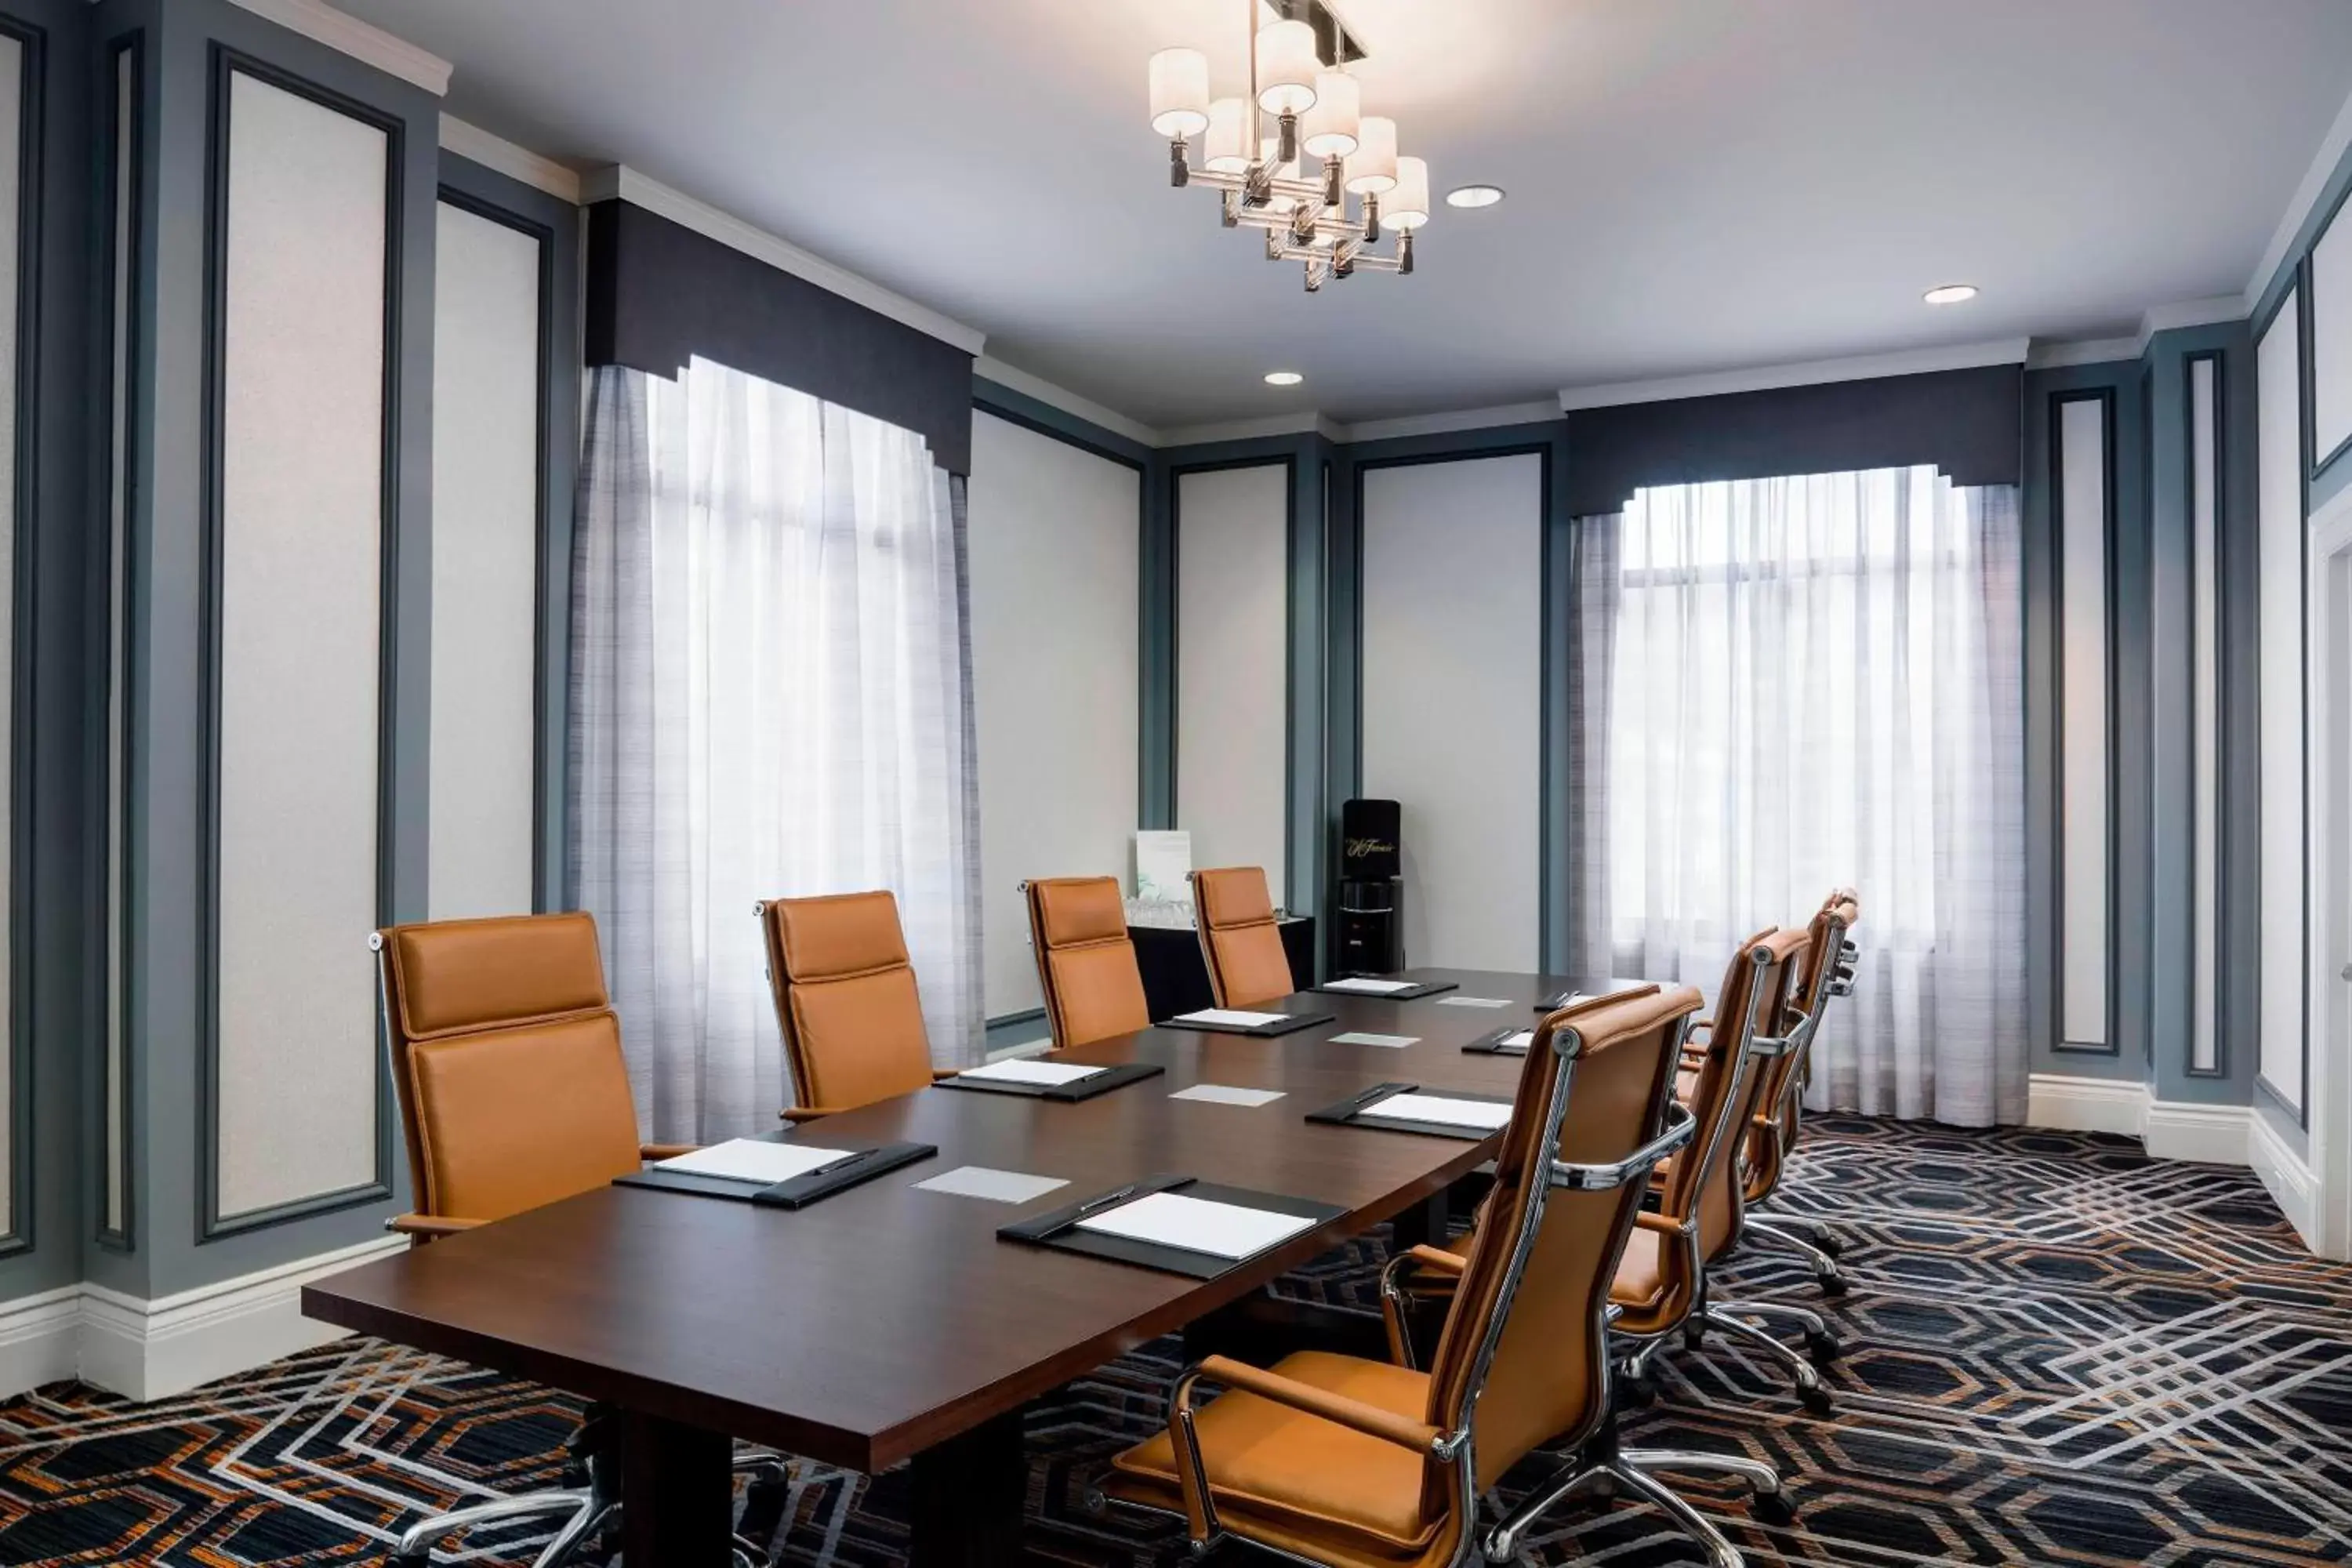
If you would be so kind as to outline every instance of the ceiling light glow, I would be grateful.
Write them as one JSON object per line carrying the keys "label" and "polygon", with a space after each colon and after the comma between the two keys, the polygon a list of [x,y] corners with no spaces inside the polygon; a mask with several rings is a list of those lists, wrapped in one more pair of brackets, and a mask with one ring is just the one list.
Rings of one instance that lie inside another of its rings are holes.
{"label": "ceiling light glow", "polygon": [[1501,187],[1489,184],[1469,184],[1451,190],[1444,198],[1448,205],[1457,208],[1473,209],[1491,206],[1504,199],[1505,192]]}
{"label": "ceiling light glow", "polygon": [[1971,284],[1958,283],[1933,287],[1923,294],[1924,301],[1932,306],[1957,304],[1974,300],[1979,294],[1979,289]]}
{"label": "ceiling light glow", "polygon": [[1293,371],[1275,371],[1266,374],[1263,379],[1267,384],[1279,387],[1292,386],[1301,384],[1304,378],[1302,374]]}

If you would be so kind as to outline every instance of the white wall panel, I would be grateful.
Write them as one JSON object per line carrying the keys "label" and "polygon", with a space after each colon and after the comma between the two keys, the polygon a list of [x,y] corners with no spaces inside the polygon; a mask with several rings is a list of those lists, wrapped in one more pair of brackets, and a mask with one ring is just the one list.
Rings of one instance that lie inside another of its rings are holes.
{"label": "white wall panel", "polygon": [[374,1178],[377,1071],[373,971],[362,940],[377,920],[379,660],[388,141],[383,130],[239,73],[229,83],[219,559],[217,1204],[225,1217],[363,1184]]}
{"label": "white wall panel", "polygon": [[2310,253],[2314,459],[2326,458],[2352,437],[2352,226],[2340,211]]}
{"label": "white wall panel", "polygon": [[437,205],[435,345],[431,806],[428,900],[433,919],[530,912],[534,906],[537,603],[540,462],[541,239],[445,201]]}
{"label": "white wall panel", "polygon": [[984,1007],[994,1018],[1042,1005],[1019,882],[1042,877],[1127,875],[1139,791],[1139,574],[1141,475],[1138,470],[983,413],[974,414],[967,527],[981,818]]}
{"label": "white wall panel", "polygon": [[[15,775],[6,752],[14,733],[12,704],[15,687],[14,561],[20,521],[16,514],[17,455],[16,442],[20,346],[16,338],[21,280],[17,270],[23,195],[20,174],[25,58],[22,43],[0,35],[0,891],[11,887],[15,815],[19,806],[5,782]],[[13,1099],[16,1042],[13,1036],[14,997],[17,978],[13,972],[13,900],[0,896],[0,1235],[16,1230],[16,1194],[13,1189],[15,1105]]]}
{"label": "white wall panel", "polygon": [[1539,967],[1542,459],[1529,454],[1369,470],[1362,486],[1362,793],[1401,802],[1405,952],[1411,964],[1528,971]]}
{"label": "white wall panel", "polygon": [[2061,1034],[2065,1045],[2103,1047],[2108,1042],[2109,736],[2105,411],[2097,400],[2079,400],[2060,405],[2061,524],[2062,794]]}
{"label": "white wall panel", "polygon": [[1287,467],[1269,465],[1181,475],[1177,486],[1178,627],[1177,632],[1177,826],[1190,832],[1195,867],[1261,865],[1277,907],[1286,900]]}
{"label": "white wall panel", "polygon": [[2192,771],[2192,862],[2190,1068],[2210,1073],[2221,1066],[2217,1012],[2219,917],[2218,536],[2219,414],[2218,360],[2200,357],[2188,365],[2189,401],[2192,682],[2190,735]]}
{"label": "white wall panel", "polygon": [[2301,1106],[2306,1011],[2305,558],[2305,554],[2297,301],[2290,296],[2258,347],[2259,625],[2262,930],[2260,980],[2260,1077],[2290,1105]]}

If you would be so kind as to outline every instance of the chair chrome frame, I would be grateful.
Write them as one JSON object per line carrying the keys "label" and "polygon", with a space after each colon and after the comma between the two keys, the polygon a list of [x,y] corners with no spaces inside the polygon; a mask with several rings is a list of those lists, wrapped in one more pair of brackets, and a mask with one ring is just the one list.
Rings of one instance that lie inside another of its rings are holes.
{"label": "chair chrome frame", "polygon": [[[1554,1479],[1482,1537],[1475,1527],[1479,1510],[1475,1450],[1476,1409],[1540,1229],[1550,1190],[1591,1192],[1646,1184],[1654,1166],[1692,1142],[1698,1123],[1685,1110],[1669,1103],[1666,1129],[1641,1149],[1612,1164],[1585,1164],[1559,1160],[1559,1142],[1583,1042],[1571,1026],[1562,1026],[1551,1037],[1556,1063],[1551,1105],[1535,1161],[1546,1177],[1532,1184],[1497,1296],[1472,1363],[1463,1423],[1432,1441],[1426,1456],[1451,1469],[1460,1532],[1445,1568],[1466,1568],[1474,1549],[1491,1564],[1508,1562],[1525,1529],[1557,1503],[1606,1477],[1662,1509],[1703,1542],[1716,1568],[1744,1568],[1744,1560],[1706,1520],[1648,1473],[1651,1469],[1711,1469],[1747,1478],[1759,1496],[1779,1497],[1780,1479],[1769,1465],[1728,1456],[1620,1450],[1615,1444],[1609,1333],[1616,1313],[1604,1289],[1594,1293],[1593,1341],[1603,1348],[1594,1374],[1599,1428],[1580,1441]],[[1204,1371],[1197,1362],[1180,1373],[1171,1393],[1171,1421],[1187,1438],[1179,1448],[1202,1506],[1205,1531],[1195,1535],[1186,1514],[1118,1499],[1119,1507],[1184,1523],[1193,1554],[1204,1554],[1226,1538],[1195,1435],[1192,1394]],[[1244,1538],[1247,1545],[1308,1568],[1328,1568],[1315,1558]],[[1688,1030],[1688,1018],[1679,1021],[1666,1048],[1669,1063],[1677,1058]],[[1399,1259],[1383,1271],[1383,1293],[1394,1292]],[[1097,1488],[1089,1490],[1087,1506],[1098,1511],[1111,1500]]]}
{"label": "chair chrome frame", "polygon": [[[1792,1222],[1769,1215],[1749,1216],[1745,1224],[1765,1238],[1805,1256],[1825,1297],[1842,1297],[1849,1287],[1839,1264],[1843,1249],[1827,1232],[1816,1229],[1810,1237]],[[1811,1081],[1812,1035],[1820,1021],[1816,1016],[1806,1030],[1804,1054],[1785,1088],[1781,1104],[1775,1108],[1771,1137],[1783,1138],[1782,1127],[1793,1127],[1801,1116],[1801,1099]],[[1837,946],[1834,971],[1825,986],[1816,1014],[1826,1015],[1829,997],[1850,997],[1854,990],[1853,967],[1859,957],[1859,946],[1847,936],[1849,926],[1832,925]],[[1791,1151],[1785,1146],[1778,1152],[1784,1164]]]}

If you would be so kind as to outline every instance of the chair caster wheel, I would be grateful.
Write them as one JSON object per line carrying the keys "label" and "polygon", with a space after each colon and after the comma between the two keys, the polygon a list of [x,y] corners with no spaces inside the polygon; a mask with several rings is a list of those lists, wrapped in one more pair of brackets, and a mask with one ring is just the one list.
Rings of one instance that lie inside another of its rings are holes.
{"label": "chair caster wheel", "polygon": [[1644,1376],[1625,1380],[1619,1384],[1621,1409],[1645,1409],[1654,1405],[1659,1394],[1654,1379]]}
{"label": "chair caster wheel", "polygon": [[429,1550],[410,1553],[389,1553],[384,1560],[385,1568],[429,1568],[430,1561]]}
{"label": "chair caster wheel", "polygon": [[1798,1390],[1800,1401],[1810,1414],[1819,1418],[1829,1418],[1834,1415],[1833,1401],[1827,1390],[1817,1385]]}
{"label": "chair caster wheel", "polygon": [[737,1522],[740,1538],[755,1542],[772,1541],[782,1524],[790,1501],[791,1485],[789,1479],[762,1474],[752,1480],[746,1486],[743,1510]]}
{"label": "chair caster wheel", "polygon": [[1817,1249],[1833,1259],[1843,1258],[1843,1241],[1832,1234],[1824,1230],[1816,1232],[1813,1244]]}
{"label": "chair caster wheel", "polygon": [[1848,1283],[1841,1272],[1831,1271],[1817,1273],[1817,1284],[1824,1296],[1832,1298],[1843,1298],[1848,1292]]}
{"label": "chair caster wheel", "polygon": [[1768,1525],[1782,1528],[1792,1526],[1796,1520],[1796,1510],[1784,1492],[1756,1493],[1750,1500],[1750,1512],[1759,1521]]}
{"label": "chair caster wheel", "polygon": [[1809,1331],[1805,1336],[1805,1347],[1808,1356],[1816,1363],[1826,1364],[1835,1362],[1842,1354],[1843,1344],[1833,1333],[1823,1331]]}

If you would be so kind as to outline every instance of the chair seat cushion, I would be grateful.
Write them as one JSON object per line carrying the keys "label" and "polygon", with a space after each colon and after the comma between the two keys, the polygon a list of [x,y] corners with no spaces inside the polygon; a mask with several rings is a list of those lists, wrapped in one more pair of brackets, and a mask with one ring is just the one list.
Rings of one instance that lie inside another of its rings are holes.
{"label": "chair seat cushion", "polygon": [[[1222,1522],[1236,1532],[1322,1559],[1328,1552],[1355,1560],[1395,1561],[1415,1557],[1433,1541],[1440,1522],[1423,1517],[1423,1458],[1412,1451],[1238,1390],[1229,1390],[1194,1409],[1201,1454]],[[1291,1354],[1272,1369],[1276,1374],[1419,1421],[1426,1415],[1429,1388],[1425,1373],[1321,1351]],[[1181,1512],[1182,1504],[1172,1443],[1166,1431],[1117,1457],[1107,1488],[1112,1497]]]}
{"label": "chair seat cushion", "polygon": [[1638,1334],[1655,1331],[1660,1325],[1653,1320],[1664,1304],[1667,1293],[1662,1254],[1663,1237],[1656,1232],[1638,1226],[1630,1234],[1611,1289],[1611,1303],[1623,1310],[1617,1325],[1626,1332]]}

